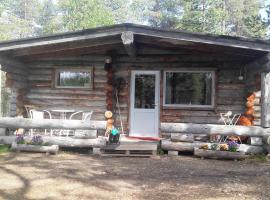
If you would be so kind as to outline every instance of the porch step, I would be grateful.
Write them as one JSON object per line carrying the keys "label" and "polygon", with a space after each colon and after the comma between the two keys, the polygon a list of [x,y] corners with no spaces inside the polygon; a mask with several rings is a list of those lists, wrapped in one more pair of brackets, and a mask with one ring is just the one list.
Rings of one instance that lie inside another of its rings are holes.
{"label": "porch step", "polygon": [[101,150],[101,154],[99,154],[103,157],[109,157],[111,156],[116,157],[148,157],[153,156],[157,154],[157,151],[155,150]]}
{"label": "porch step", "polygon": [[144,141],[123,141],[119,143],[121,144],[108,144],[104,147],[100,148],[94,148],[93,151],[94,154],[98,154],[102,156],[134,156],[139,157],[152,156],[157,154],[157,150],[158,142],[156,142],[150,141],[152,142]]}

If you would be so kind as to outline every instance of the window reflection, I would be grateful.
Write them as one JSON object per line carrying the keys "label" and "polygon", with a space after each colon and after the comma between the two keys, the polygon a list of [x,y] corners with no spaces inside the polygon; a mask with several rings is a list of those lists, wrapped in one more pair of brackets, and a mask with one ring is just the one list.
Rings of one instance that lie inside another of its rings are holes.
{"label": "window reflection", "polygon": [[148,75],[142,74],[144,75],[135,75],[135,108],[152,109],[155,107],[155,75]]}

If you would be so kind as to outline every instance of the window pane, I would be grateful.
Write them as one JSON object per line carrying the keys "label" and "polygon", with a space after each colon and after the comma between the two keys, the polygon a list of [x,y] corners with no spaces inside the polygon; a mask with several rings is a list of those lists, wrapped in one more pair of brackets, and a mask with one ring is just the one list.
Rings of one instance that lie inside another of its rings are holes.
{"label": "window pane", "polygon": [[174,104],[197,105],[212,105],[211,99],[212,91],[212,81],[213,77],[211,72],[166,72],[166,91],[165,104]]}
{"label": "window pane", "polygon": [[87,71],[62,71],[57,73],[57,86],[70,87],[85,87],[89,88],[90,87],[91,79],[91,72]]}
{"label": "window pane", "polygon": [[155,75],[136,75],[135,78],[135,108],[151,109],[155,108]]}

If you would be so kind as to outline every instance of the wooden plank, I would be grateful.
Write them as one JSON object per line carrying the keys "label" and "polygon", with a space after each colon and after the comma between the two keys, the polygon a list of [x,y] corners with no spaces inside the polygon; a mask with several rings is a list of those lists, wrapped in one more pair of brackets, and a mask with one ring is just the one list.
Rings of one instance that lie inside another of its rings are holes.
{"label": "wooden plank", "polygon": [[157,144],[122,144],[120,141],[120,144],[114,145],[106,145],[106,147],[102,147],[103,150],[126,150],[130,151],[141,150],[147,150],[151,151],[153,150],[157,150]]}

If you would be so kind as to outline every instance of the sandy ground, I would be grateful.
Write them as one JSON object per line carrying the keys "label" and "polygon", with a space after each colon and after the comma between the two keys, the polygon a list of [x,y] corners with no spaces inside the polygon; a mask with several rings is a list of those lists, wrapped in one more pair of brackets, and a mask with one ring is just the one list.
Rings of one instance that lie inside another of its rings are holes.
{"label": "sandy ground", "polygon": [[202,160],[198,158],[184,156],[172,157],[165,156],[150,158],[103,158],[80,154],[63,153],[47,156],[43,154],[8,153],[4,155],[0,155],[0,199],[21,200],[27,199],[48,200],[52,200],[56,199],[67,200],[72,199],[76,200],[93,199],[122,199],[126,200],[133,199],[150,199],[156,200],[175,199],[192,200],[190,199],[224,200],[228,200],[232,199],[241,200],[245,199],[250,200],[255,199],[266,200],[270,200],[270,162],[260,162],[251,160],[241,161],[230,161]]}

